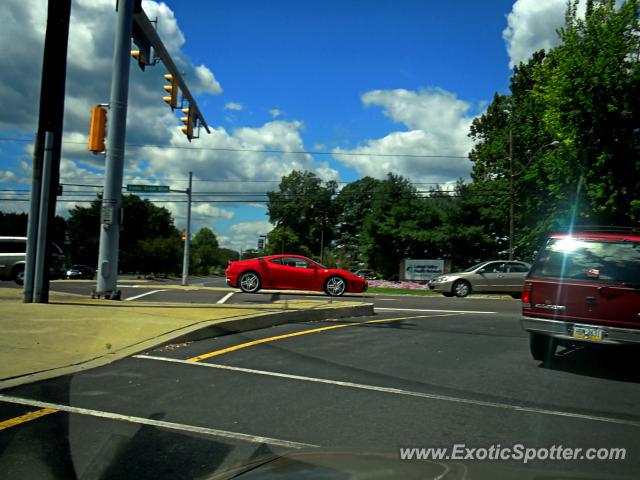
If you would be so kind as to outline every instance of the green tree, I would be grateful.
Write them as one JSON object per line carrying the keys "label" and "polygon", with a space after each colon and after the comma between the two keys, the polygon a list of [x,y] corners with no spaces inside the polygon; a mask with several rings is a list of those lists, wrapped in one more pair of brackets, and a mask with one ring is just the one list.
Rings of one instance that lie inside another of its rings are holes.
{"label": "green tree", "polygon": [[[166,208],[156,206],[148,200],[133,195],[123,196],[123,227],[120,235],[119,250],[119,271],[147,273],[152,272],[179,272],[181,262],[168,253],[170,249],[161,242],[149,243],[152,239],[160,238],[167,239],[166,242],[175,244],[175,249],[181,249],[180,235],[173,222],[172,216]],[[70,244],[70,254],[73,263],[84,263],[95,266],[98,258],[101,201],[97,200],[87,207],[77,206],[71,210],[67,226]],[[162,261],[171,263],[160,265],[160,260],[156,261],[151,260],[145,249],[158,246]]]}
{"label": "green tree", "polygon": [[290,227],[283,225],[279,225],[270,231],[267,237],[266,253],[270,255],[288,253],[299,253],[308,256],[313,256],[313,253],[310,248],[302,244],[299,237]]}
{"label": "green tree", "polygon": [[334,248],[336,261],[345,267],[354,266],[360,259],[360,247],[362,230],[365,219],[372,213],[374,197],[382,181],[368,176],[348,184],[340,190],[334,201],[336,216]]}
{"label": "green tree", "polygon": [[335,223],[335,210],[333,206],[333,199],[337,190],[337,183],[333,181],[326,182],[324,186],[321,179],[311,172],[294,171],[281,179],[278,192],[268,192],[269,203],[268,212],[271,222],[281,228],[287,228],[298,238],[299,249],[319,255],[322,239],[325,245],[329,245],[333,235],[333,227]]}
{"label": "green tree", "polygon": [[413,249],[412,244],[421,233],[416,230],[415,215],[417,206],[417,197],[415,189],[408,180],[390,173],[387,178],[381,182],[375,193],[372,203],[372,211],[365,219],[362,227],[361,242],[362,253],[369,267],[379,272],[385,277],[390,278],[397,274],[400,261],[408,256]]}
{"label": "green tree", "polygon": [[146,269],[140,271],[147,273],[151,272],[154,273],[169,274],[178,272],[179,268],[182,263],[183,247],[177,235],[164,237],[156,237],[138,240],[136,246],[141,256],[140,260],[142,264],[149,265]]}
{"label": "green tree", "polygon": [[217,262],[218,246],[218,241],[216,236],[212,230],[203,226],[193,238],[191,242],[190,255],[190,269],[193,274],[208,275]]}
{"label": "green tree", "polygon": [[585,19],[579,17],[577,11],[578,1],[571,3],[567,11],[565,25],[559,33],[563,43],[549,53],[543,68],[537,71],[535,92],[546,105],[544,120],[546,126],[562,144],[563,148],[554,159],[557,165],[547,165],[546,172],[550,182],[560,187],[550,192],[557,204],[549,224],[555,226],[569,222],[575,204],[577,211],[577,221],[615,224],[636,223],[640,220],[640,201],[637,197],[640,187],[640,48],[639,8],[636,0],[628,0],[617,9],[614,0],[588,1]]}
{"label": "green tree", "polygon": [[232,249],[226,248],[217,248],[215,251],[214,266],[217,271],[220,272],[225,269],[230,261],[235,261],[239,259],[239,252]]}

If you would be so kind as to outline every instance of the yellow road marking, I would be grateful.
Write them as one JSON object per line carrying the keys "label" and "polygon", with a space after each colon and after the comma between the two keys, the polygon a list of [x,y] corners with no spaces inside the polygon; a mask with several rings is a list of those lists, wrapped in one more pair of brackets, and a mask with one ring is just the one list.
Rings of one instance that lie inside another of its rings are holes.
{"label": "yellow road marking", "polygon": [[427,318],[457,315],[452,313],[443,314],[416,316],[401,317],[385,319],[378,319],[355,323],[349,323],[331,326],[316,328],[297,332],[270,337],[252,341],[229,347],[189,358],[185,361],[192,362],[197,362],[227,353],[260,344],[288,338],[335,329],[362,325],[364,324],[389,322],[420,318]]}
{"label": "yellow road marking", "polygon": [[36,419],[41,417],[52,413],[56,413],[58,410],[50,408],[45,408],[38,410],[10,419],[0,422],[0,430],[2,430]]}

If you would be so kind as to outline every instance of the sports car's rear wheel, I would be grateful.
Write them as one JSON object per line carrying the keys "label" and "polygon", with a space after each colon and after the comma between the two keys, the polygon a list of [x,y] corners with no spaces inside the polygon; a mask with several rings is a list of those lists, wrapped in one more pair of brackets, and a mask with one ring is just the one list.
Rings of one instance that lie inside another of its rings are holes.
{"label": "sports car's rear wheel", "polygon": [[332,276],[326,281],[325,286],[325,291],[328,295],[333,296],[339,296],[343,295],[346,290],[346,284],[345,280],[341,277],[337,276]]}
{"label": "sports car's rear wheel", "polygon": [[241,274],[238,281],[239,286],[242,291],[248,293],[256,293],[260,289],[261,285],[261,281],[260,277],[257,273],[253,272],[246,272]]}

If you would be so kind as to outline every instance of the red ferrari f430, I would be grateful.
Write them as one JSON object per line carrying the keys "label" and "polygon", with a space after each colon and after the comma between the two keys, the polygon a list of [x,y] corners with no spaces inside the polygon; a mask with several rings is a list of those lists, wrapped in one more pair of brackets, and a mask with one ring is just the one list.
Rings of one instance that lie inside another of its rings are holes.
{"label": "red ferrari f430", "polygon": [[295,255],[275,255],[253,259],[230,262],[226,271],[227,285],[238,288],[247,293],[254,293],[261,289],[323,291],[331,296],[340,296],[346,292],[357,293],[366,291],[368,285],[365,279],[344,270],[328,268],[303,256]]}

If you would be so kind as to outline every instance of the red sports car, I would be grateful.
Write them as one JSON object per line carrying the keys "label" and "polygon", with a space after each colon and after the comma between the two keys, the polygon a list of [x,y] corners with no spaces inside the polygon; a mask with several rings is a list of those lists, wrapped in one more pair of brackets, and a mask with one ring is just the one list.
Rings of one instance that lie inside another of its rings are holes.
{"label": "red sports car", "polygon": [[226,271],[226,281],[229,286],[236,287],[247,293],[254,293],[262,288],[269,289],[323,291],[332,296],[339,296],[346,292],[358,293],[366,291],[368,285],[366,280],[341,269],[330,269],[305,257],[297,255],[275,255],[253,259],[230,262]]}

